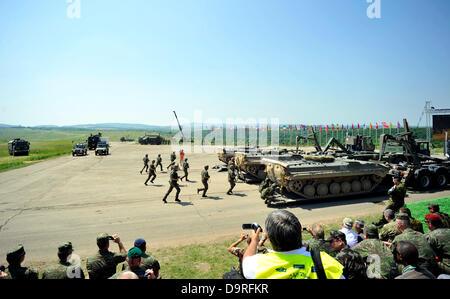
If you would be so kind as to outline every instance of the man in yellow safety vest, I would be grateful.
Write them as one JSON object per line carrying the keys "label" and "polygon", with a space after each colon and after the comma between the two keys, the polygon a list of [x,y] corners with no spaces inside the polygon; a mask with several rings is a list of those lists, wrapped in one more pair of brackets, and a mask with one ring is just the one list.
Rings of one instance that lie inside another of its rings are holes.
{"label": "man in yellow safety vest", "polygon": [[257,246],[260,240],[259,235],[262,231],[261,227],[252,233],[251,242],[244,255],[242,267],[244,277],[248,279],[336,279],[343,278],[343,266],[335,259],[324,252],[308,252],[306,248],[302,246],[302,227],[297,217],[289,211],[283,210],[275,210],[269,214],[265,222],[266,232],[273,249],[263,254],[257,254]]}

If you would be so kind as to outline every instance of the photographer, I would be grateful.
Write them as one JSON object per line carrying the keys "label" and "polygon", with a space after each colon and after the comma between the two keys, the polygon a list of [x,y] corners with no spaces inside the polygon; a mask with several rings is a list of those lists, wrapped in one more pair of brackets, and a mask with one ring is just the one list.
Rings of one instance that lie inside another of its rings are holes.
{"label": "photographer", "polygon": [[[247,233],[241,233],[241,235],[239,239],[228,247],[228,252],[237,257],[238,257],[239,261],[239,266],[231,269],[231,272],[236,271],[242,276],[242,259],[244,255],[245,251],[248,247],[248,246],[251,242],[251,239]],[[265,240],[267,239],[267,238],[264,232],[263,234],[263,238],[259,241],[257,252],[258,250],[258,253],[266,253],[268,249],[264,247]],[[247,240],[247,247],[243,248],[237,247],[243,240]]]}
{"label": "photographer", "polygon": [[[252,233],[250,245],[244,253],[242,265],[244,277],[250,279],[315,279],[320,278],[337,279],[342,278],[343,266],[333,258],[324,252],[316,253],[318,252],[310,253],[302,245],[302,227],[297,217],[288,211],[284,210],[277,210],[270,213],[265,222],[267,236],[271,243],[273,250],[269,250],[264,254],[257,254],[257,247],[260,240],[259,235],[263,229],[259,227]],[[314,267],[317,271],[312,271]]]}
{"label": "photographer", "polygon": [[[97,236],[97,245],[99,249],[98,253],[92,256],[87,259],[86,265],[89,275],[89,279],[106,279],[112,276],[116,271],[117,264],[118,264],[126,260],[127,252],[117,234],[110,236],[106,233],[102,233]],[[114,253],[109,251],[109,241],[112,240],[119,246],[120,253]]]}

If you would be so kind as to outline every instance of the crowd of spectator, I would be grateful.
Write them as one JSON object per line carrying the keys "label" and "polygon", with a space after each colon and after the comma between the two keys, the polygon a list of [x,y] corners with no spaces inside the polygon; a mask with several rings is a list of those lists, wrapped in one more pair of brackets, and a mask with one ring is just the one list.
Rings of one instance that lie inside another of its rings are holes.
{"label": "crowd of spectator", "polygon": [[[450,239],[449,216],[439,211],[439,205],[431,202],[428,207],[429,211],[424,220],[429,232],[424,234],[422,222],[412,217],[409,209],[403,206],[396,215],[388,208],[384,213],[386,224],[379,226],[375,223],[367,224],[362,220],[343,219],[341,230],[331,231],[326,239],[324,229],[321,224],[316,223],[304,229],[312,235],[312,239],[306,242],[302,238],[302,227],[297,217],[287,210],[276,210],[269,214],[265,222],[265,233],[260,241],[261,226],[248,236],[244,235],[229,247],[228,251],[239,258],[239,266],[224,274],[223,278],[245,279],[259,278],[282,279],[302,278],[315,279],[334,279],[338,278],[353,279],[450,279]],[[246,238],[248,247],[244,248],[235,247]],[[263,248],[265,239],[269,239],[272,249]]]}
{"label": "crowd of spectator", "polygon": [[[145,240],[140,238],[134,241],[134,246],[127,251],[121,241],[117,233],[111,236],[106,233],[100,233],[97,237],[98,252],[87,259],[86,263],[89,279],[156,279],[161,278],[159,262],[154,258],[146,253],[146,249],[147,244]],[[81,266],[81,261],[77,256],[73,254],[74,249],[71,242],[66,242],[58,246],[58,250],[57,254],[59,262],[43,270],[41,274],[41,279],[85,279],[85,274]],[[38,271],[27,267],[22,266],[26,253],[23,245],[19,245],[7,253],[7,267],[2,266],[0,269],[0,279],[39,279]],[[114,253],[109,250],[110,240],[118,245],[119,253]]]}
{"label": "crowd of spectator", "polygon": [[[239,264],[223,275],[223,279],[251,279],[255,278],[278,279],[292,279],[297,278],[318,279],[421,279],[450,278],[450,239],[449,216],[439,211],[439,205],[432,203],[428,206],[429,212],[424,218],[428,231],[425,235],[422,222],[412,217],[409,209],[403,206],[396,215],[390,208],[383,213],[387,223],[380,227],[374,223],[368,224],[361,220],[354,221],[347,217],[342,220],[342,229],[330,231],[327,238],[323,226],[317,223],[303,229],[299,219],[288,210],[275,210],[266,217],[264,232],[262,227],[257,224],[250,234],[242,233],[238,240],[229,246],[228,251],[239,259]],[[97,237],[98,252],[88,258],[86,264],[89,279],[161,279],[159,262],[147,252],[147,242],[140,238],[134,241],[134,246],[127,251],[118,236],[101,233]],[[40,276],[43,279],[84,279],[86,275],[81,267],[81,260],[77,259],[71,242],[64,242],[58,248],[57,254],[59,262],[43,270]],[[7,252],[7,267],[0,266],[0,279],[39,279],[38,272],[22,265],[24,261],[26,252],[21,244]],[[311,233],[312,239],[306,242],[302,237],[302,230]],[[117,244],[119,252],[115,253],[109,250],[111,241]],[[270,241],[270,249],[265,246],[265,241]],[[246,247],[238,247],[245,239]]]}

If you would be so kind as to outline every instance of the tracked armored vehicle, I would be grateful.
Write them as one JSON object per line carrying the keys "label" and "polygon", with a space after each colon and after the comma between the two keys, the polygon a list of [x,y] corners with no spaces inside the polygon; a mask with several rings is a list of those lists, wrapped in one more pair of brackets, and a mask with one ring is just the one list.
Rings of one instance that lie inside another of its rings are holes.
{"label": "tracked armored vehicle", "polygon": [[311,199],[316,199],[338,197],[371,193],[385,178],[389,171],[389,167],[377,162],[361,161],[344,158],[338,158],[331,156],[317,155],[305,155],[301,157],[285,155],[287,156],[280,156],[276,159],[265,158],[263,159],[266,166],[267,177],[281,188],[302,198]]}
{"label": "tracked armored vehicle", "polygon": [[235,153],[255,153],[255,154],[260,152],[260,149],[256,147],[231,147],[229,148],[224,148],[221,150],[223,151],[218,153],[218,159],[223,162],[223,163],[228,164],[231,159],[235,156]]}
{"label": "tracked armored vehicle", "polygon": [[[275,153],[268,151],[261,151],[258,153],[251,153],[237,152],[234,154],[235,164],[239,172],[243,172],[248,175],[256,182],[260,182],[266,178],[266,163],[264,159],[276,159],[281,155],[289,155],[292,157],[301,158],[301,155],[296,155],[286,150],[282,150]],[[239,177],[242,178],[242,176]]]}

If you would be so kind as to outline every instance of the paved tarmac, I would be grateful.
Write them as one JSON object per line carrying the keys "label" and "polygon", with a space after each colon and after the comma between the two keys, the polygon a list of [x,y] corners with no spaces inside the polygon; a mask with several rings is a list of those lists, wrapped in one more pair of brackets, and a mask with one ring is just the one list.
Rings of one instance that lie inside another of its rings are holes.
{"label": "paved tarmac", "polygon": [[[258,222],[263,224],[268,213],[276,208],[285,208],[297,215],[304,226],[316,222],[326,223],[349,217],[354,217],[383,212],[387,196],[379,195],[366,197],[317,202],[287,204],[276,207],[267,207],[259,197],[258,186],[238,182],[231,197],[225,194],[228,188],[227,173],[215,171],[212,166],[222,164],[215,153],[190,153],[185,149],[190,165],[190,182],[181,181],[181,203],[174,202],[175,189],[169,197],[166,205],[161,200],[168,188],[169,173],[166,169],[172,148],[166,145],[156,146],[127,143],[112,143],[110,156],[95,156],[92,150],[87,157],[65,156],[35,164],[22,168],[0,173],[0,263],[4,263],[7,251],[18,244],[23,244],[27,252],[27,262],[55,261],[58,243],[71,241],[77,254],[85,258],[96,251],[96,235],[101,232],[118,233],[127,249],[131,247],[135,239],[144,238],[149,242],[149,251],[162,247],[211,242],[240,236],[242,223]],[[164,172],[157,171],[157,177],[154,184],[144,185],[147,175],[139,173],[143,166],[142,159],[146,153],[152,161],[158,153],[162,153]],[[422,193],[410,191],[406,203],[450,196],[450,189],[442,191]],[[200,173],[204,165],[209,165],[211,178],[208,199],[197,194],[197,188],[201,188]],[[113,244],[112,250],[117,250]]]}

